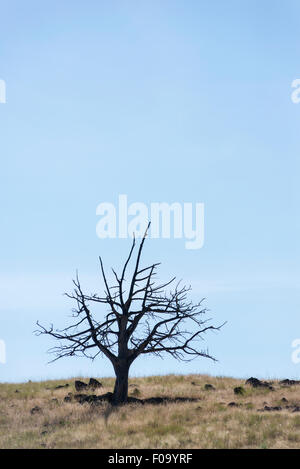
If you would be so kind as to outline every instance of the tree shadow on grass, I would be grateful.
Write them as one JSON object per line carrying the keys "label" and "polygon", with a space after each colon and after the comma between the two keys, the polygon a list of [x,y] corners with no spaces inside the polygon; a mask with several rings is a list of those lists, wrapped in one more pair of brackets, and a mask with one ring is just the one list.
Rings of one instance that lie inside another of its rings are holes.
{"label": "tree shadow on grass", "polygon": [[[128,397],[127,404],[134,404],[145,405],[149,404],[153,405],[168,404],[172,403],[189,402],[199,402],[200,398],[176,397],[167,397],[154,397],[143,399],[132,397]],[[109,392],[103,395],[99,395],[76,394],[71,397],[70,395],[66,396],[65,401],[67,401],[73,398],[73,399],[81,404],[88,403],[96,405],[100,405],[104,402],[108,402],[112,405],[116,405],[113,399],[113,393]]]}

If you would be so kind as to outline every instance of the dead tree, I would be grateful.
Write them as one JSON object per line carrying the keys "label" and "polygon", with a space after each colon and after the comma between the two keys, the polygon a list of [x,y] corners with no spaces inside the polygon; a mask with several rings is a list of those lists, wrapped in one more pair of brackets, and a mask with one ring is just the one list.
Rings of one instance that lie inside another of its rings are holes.
{"label": "dead tree", "polygon": [[[140,267],[141,256],[145,240],[146,233],[139,245],[127,292],[125,291],[126,275],[136,247],[136,242],[134,238],[130,252],[120,276],[112,269],[116,284],[109,286],[101,258],[100,265],[105,288],[103,297],[96,294],[87,295],[83,292],[78,276],[73,280],[74,292],[66,295],[76,302],[76,307],[73,311],[74,324],[60,330],[54,330],[53,326],[47,329],[38,323],[40,334],[50,335],[59,341],[59,345],[50,350],[57,356],[53,361],[63,357],[81,355],[94,359],[100,354],[108,358],[112,363],[116,377],[113,398],[114,404],[125,403],[128,397],[128,379],[130,366],[136,358],[147,354],[151,354],[161,357],[167,354],[179,360],[188,361],[197,357],[204,357],[215,360],[207,351],[199,348],[199,341],[203,340],[203,334],[210,330],[219,330],[221,326],[215,327],[209,324],[210,319],[203,319],[207,309],[202,307],[203,300],[196,304],[187,299],[191,287],[181,286],[179,282],[170,292],[165,290],[174,282],[175,277],[166,283],[157,285],[154,279],[159,262],[143,268]],[[97,314],[92,309],[102,305],[109,309],[104,313]]]}

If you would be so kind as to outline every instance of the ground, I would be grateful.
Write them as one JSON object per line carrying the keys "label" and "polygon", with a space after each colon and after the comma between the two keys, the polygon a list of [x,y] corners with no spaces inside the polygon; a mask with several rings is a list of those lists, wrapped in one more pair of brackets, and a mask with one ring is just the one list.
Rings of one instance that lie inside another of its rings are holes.
{"label": "ground", "polygon": [[[129,394],[142,399],[159,396],[178,397],[186,397],[198,399],[190,402],[174,402],[157,405],[149,404],[130,404],[114,409],[106,402],[96,406],[88,403],[81,404],[75,401],[65,402],[64,397],[70,392],[76,394],[74,387],[74,379],[69,380],[38,382],[30,382],[22,384],[0,384],[0,448],[174,448],[178,449],[199,448],[298,448],[300,444],[300,413],[296,410],[300,402],[300,385],[285,386],[274,380],[272,385],[274,389],[256,388],[246,385],[244,380],[198,375],[171,375],[155,377],[135,378],[130,380]],[[89,394],[101,394],[112,391],[114,380],[110,378],[100,379],[104,387]],[[243,386],[244,394],[235,395],[233,388]],[[259,411],[266,406],[282,409]],[[67,388],[54,389],[57,385],[70,384]],[[205,384],[211,384],[215,389],[211,388]],[[227,406],[233,402],[238,405]],[[87,382],[86,378],[78,378]]]}

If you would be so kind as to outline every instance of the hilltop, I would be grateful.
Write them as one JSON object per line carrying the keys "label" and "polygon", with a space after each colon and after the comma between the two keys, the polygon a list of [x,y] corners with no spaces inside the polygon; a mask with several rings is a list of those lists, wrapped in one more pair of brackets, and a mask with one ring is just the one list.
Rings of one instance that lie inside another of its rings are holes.
{"label": "hilltop", "polygon": [[[144,404],[138,402],[115,408],[107,402],[99,400],[96,405],[79,398],[74,387],[74,379],[57,381],[31,382],[20,384],[0,384],[0,448],[175,448],[179,449],[196,448],[298,448],[300,443],[300,386],[298,382],[285,382],[273,381],[254,387],[243,380],[201,375],[171,375],[130,379],[129,395],[137,399],[145,400]],[[83,391],[85,395],[98,396],[112,391],[114,380],[110,378],[98,378],[102,384],[100,389]],[[161,399],[146,401],[152,397],[169,398],[160,404]],[[78,378],[87,383],[88,379]]]}

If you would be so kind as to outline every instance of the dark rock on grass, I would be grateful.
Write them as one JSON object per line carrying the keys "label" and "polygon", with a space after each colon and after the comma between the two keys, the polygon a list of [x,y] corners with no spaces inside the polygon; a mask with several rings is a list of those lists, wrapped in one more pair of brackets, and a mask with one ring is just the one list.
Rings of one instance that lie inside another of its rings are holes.
{"label": "dark rock on grass", "polygon": [[213,385],[209,384],[205,384],[204,389],[204,390],[208,391],[211,390],[215,390],[215,387]]}
{"label": "dark rock on grass", "polygon": [[293,412],[300,412],[300,406],[296,404],[292,405],[287,405],[286,404],[285,409],[290,410]]}
{"label": "dark rock on grass", "polygon": [[281,400],[281,402],[287,403],[288,401],[284,396]]}
{"label": "dark rock on grass", "polygon": [[230,402],[229,404],[228,402],[228,407],[237,407],[240,405],[235,402]]}
{"label": "dark rock on grass", "polygon": [[17,388],[15,391],[15,393],[19,393],[20,392]]}
{"label": "dark rock on grass", "polygon": [[234,393],[237,395],[244,395],[245,393],[245,389],[241,386],[237,387],[234,388]]}
{"label": "dark rock on grass", "polygon": [[255,388],[260,387],[265,387],[270,386],[267,383],[263,382],[256,378],[252,377],[246,380],[246,384],[248,384]]}
{"label": "dark rock on grass", "polygon": [[300,381],[296,380],[285,379],[281,381],[278,383],[285,386],[290,386],[300,384]]}
{"label": "dark rock on grass", "polygon": [[264,381],[262,381],[256,378],[252,377],[246,380],[246,384],[248,384],[252,386],[254,388],[266,388],[270,390],[273,390],[273,387],[268,383]]}
{"label": "dark rock on grass", "polygon": [[65,395],[64,402],[71,402],[73,399],[73,393],[71,392],[70,391],[66,397]]}
{"label": "dark rock on grass", "polygon": [[100,388],[103,386],[99,381],[93,378],[90,378],[89,382],[87,385],[86,383],[79,380],[76,380],[75,383],[75,388],[77,392],[79,392],[83,390],[87,390],[89,388],[93,390]]}
{"label": "dark rock on grass", "polygon": [[88,385],[85,383],[79,380],[76,380],[75,383],[75,388],[77,392],[78,390],[78,392],[84,389],[87,389]]}
{"label": "dark rock on grass", "polygon": [[270,407],[272,406],[264,406],[264,408],[260,409],[258,409],[259,412],[263,412],[267,411],[265,412],[276,411],[281,411],[282,409],[282,407],[278,406]]}
{"label": "dark rock on grass", "polygon": [[65,396],[64,401],[65,402],[71,402],[72,400],[72,396]]}
{"label": "dark rock on grass", "polygon": [[102,383],[97,380],[98,379],[90,378],[88,386],[93,389],[95,389],[103,387]]}
{"label": "dark rock on grass", "polygon": [[31,409],[30,413],[33,415],[41,412],[42,410],[40,407],[36,406],[35,407]]}

